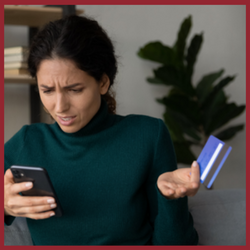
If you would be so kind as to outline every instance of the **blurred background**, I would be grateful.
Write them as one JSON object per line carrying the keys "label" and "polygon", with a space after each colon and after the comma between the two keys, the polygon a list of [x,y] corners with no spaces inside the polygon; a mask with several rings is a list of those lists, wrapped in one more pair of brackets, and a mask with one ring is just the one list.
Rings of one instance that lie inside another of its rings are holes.
{"label": "blurred background", "polygon": [[[237,75],[234,81],[225,88],[226,94],[230,96],[229,101],[234,102],[239,105],[246,104],[246,6],[242,5],[137,5],[77,5],[75,9],[82,9],[85,15],[96,19],[107,32],[114,43],[119,67],[114,89],[116,93],[117,107],[117,113],[121,115],[134,114],[141,114],[163,119],[164,106],[156,102],[156,98],[160,98],[168,92],[168,86],[148,84],[146,77],[152,76],[152,71],[157,65],[152,62],[143,60],[137,56],[138,49],[151,41],[159,41],[167,45],[174,45],[180,24],[187,16],[192,15],[192,28],[187,41],[189,43],[194,34],[203,32],[204,41],[197,59],[192,82],[197,83],[205,74],[217,71],[222,68],[225,70],[224,75]],[[29,95],[29,88],[27,84],[14,83],[5,85],[4,92],[5,99],[4,130],[5,142],[11,138],[24,124],[30,124]],[[246,128],[226,143],[232,146],[232,151],[222,168],[213,185],[213,189],[232,188],[246,188]],[[28,30],[27,26],[5,25],[4,32],[4,47],[23,46],[28,46]],[[246,111],[232,121],[228,125],[246,124]],[[51,122],[50,118],[41,109],[42,122]],[[187,167],[187,165],[179,164],[178,167]],[[201,150],[196,150],[197,157]]]}

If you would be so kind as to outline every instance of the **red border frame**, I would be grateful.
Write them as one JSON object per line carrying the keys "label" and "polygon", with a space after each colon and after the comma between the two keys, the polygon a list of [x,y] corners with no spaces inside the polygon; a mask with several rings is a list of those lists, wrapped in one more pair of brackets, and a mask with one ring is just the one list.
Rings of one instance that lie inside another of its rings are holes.
{"label": "red border frame", "polygon": [[[249,34],[249,10],[247,5],[249,5],[246,0],[244,1],[224,1],[226,0],[218,1],[212,0],[203,2],[203,4],[201,4],[201,1],[174,0],[164,1],[160,0],[148,1],[137,0],[116,1],[106,1],[100,0],[96,1],[92,0],[87,0],[83,1],[78,1],[70,2],[70,4],[81,5],[124,5],[246,5],[246,45],[249,40],[248,36]],[[50,249],[56,249],[78,248],[78,249],[82,248],[95,249],[99,248],[106,249],[136,249],[155,248],[156,246],[45,246]],[[250,138],[248,130],[249,119],[249,115],[246,107],[246,153],[249,149],[249,144]],[[39,1],[35,3],[35,4],[39,5],[52,4],[69,4],[69,1],[60,1]],[[0,103],[1,113],[4,114],[4,80],[1,87],[0,96]],[[18,4],[27,4],[34,5],[34,2],[35,1],[17,1],[3,1],[3,5]],[[246,238],[246,246],[215,246],[215,248],[225,249],[232,248],[247,248],[249,245],[249,240],[250,239]],[[4,229],[2,226],[1,241],[1,245],[5,248],[12,249],[16,249],[17,246],[4,246]],[[172,249],[182,249],[183,246],[157,246],[158,250],[159,249],[171,248]],[[3,143],[4,141],[4,120],[2,120],[1,125],[1,130],[0,137]],[[18,246],[18,249],[37,248],[43,249],[44,246]],[[1,162],[4,163],[4,143],[0,145],[1,149]],[[247,196],[246,211],[249,206],[249,195],[248,193],[249,185],[246,181]],[[246,69],[248,68],[249,56],[249,50],[246,46]],[[1,60],[0,74],[4,77],[4,60]],[[250,215],[246,214],[246,223],[247,221],[246,236],[249,232],[249,216]],[[0,16],[2,23],[4,24],[4,11],[2,6],[2,13]],[[246,160],[246,166],[250,165],[249,164],[250,158],[248,153],[247,155]],[[246,86],[246,97],[249,96],[249,91],[250,87]],[[210,246],[195,246],[198,248],[210,248]],[[3,184],[1,187],[1,196],[3,201]],[[246,167],[246,176],[249,176],[249,172],[248,167]],[[1,28],[1,34],[4,34],[4,25]],[[246,83],[249,78],[249,72],[246,75]],[[192,246],[184,246],[185,250],[186,249],[194,247]],[[2,38],[1,43],[3,49],[4,46],[4,41]],[[1,51],[2,58],[4,58],[4,50]],[[1,219],[3,226],[4,220],[3,215]],[[245,102],[248,102],[247,97]]]}

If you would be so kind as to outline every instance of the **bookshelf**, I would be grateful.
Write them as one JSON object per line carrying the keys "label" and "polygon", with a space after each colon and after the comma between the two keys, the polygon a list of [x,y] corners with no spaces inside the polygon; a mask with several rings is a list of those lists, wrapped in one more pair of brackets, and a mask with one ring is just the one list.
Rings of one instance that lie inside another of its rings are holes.
{"label": "bookshelf", "polygon": [[[63,7],[42,7],[20,6],[12,6],[4,5],[4,25],[24,25],[29,27],[38,28],[50,21],[53,21],[62,17],[63,17]],[[5,75],[4,77],[5,83],[22,83],[33,84],[36,82],[28,76],[23,75],[19,77],[15,75]],[[82,10],[76,10],[77,16],[85,12]]]}
{"label": "bookshelf", "polygon": [[35,79],[34,79],[27,75],[28,76],[24,75],[11,75],[7,74],[9,75],[4,75],[4,79],[5,83],[17,83],[30,84],[34,85],[36,84]]}
{"label": "bookshelf", "polygon": [[[4,25],[16,25],[25,26],[29,27],[29,43],[41,26],[42,26],[50,21],[53,21],[67,15],[72,14],[80,15],[85,12],[82,10],[76,10],[75,5],[52,5],[41,7],[8,5],[4,5]],[[4,83],[7,84],[15,83],[16,84],[30,84],[30,105],[31,123],[40,122],[40,118],[36,115],[40,113],[40,99],[35,80],[28,75],[16,75],[4,74]]]}
{"label": "bookshelf", "polygon": [[[4,20],[5,24],[12,25],[23,25],[31,27],[37,27],[41,26],[50,21],[55,21],[53,20],[60,19],[63,15],[63,9],[59,7],[41,7],[19,6],[10,6],[6,5],[8,6],[4,6]],[[83,13],[85,11],[81,10],[76,10],[76,14],[79,15]]]}

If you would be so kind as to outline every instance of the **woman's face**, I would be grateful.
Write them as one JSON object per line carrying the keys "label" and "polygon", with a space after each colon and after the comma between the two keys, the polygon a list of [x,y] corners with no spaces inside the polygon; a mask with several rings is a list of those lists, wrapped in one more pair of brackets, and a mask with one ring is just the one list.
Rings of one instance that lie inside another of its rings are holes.
{"label": "woman's face", "polygon": [[78,131],[90,122],[99,109],[101,102],[101,95],[104,95],[108,90],[109,84],[110,84],[108,76],[104,74],[100,82],[98,82],[90,75],[76,67],[76,66],[71,60],[63,59],[50,59],[42,61],[37,72],[37,78],[39,91],[42,103],[47,110],[65,133],[73,133]]}

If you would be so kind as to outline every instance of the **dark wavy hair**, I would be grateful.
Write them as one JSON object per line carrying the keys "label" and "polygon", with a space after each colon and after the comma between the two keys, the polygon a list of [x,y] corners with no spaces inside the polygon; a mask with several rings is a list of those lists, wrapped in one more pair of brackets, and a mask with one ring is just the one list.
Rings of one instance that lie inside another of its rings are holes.
{"label": "dark wavy hair", "polygon": [[[99,25],[97,21],[86,17],[72,15],[46,24],[33,38],[30,48],[28,60],[28,68],[31,76],[36,78],[37,71],[41,62],[46,59],[54,59],[56,58],[69,59],[75,62],[78,68],[86,72],[98,81],[100,81],[104,73],[109,77],[110,83],[110,87],[113,85],[115,77],[117,73],[117,62],[114,50],[114,47],[110,39],[104,29]],[[116,107],[116,103],[113,92],[109,87],[109,91],[102,97],[108,103],[109,113],[115,113]]]}

